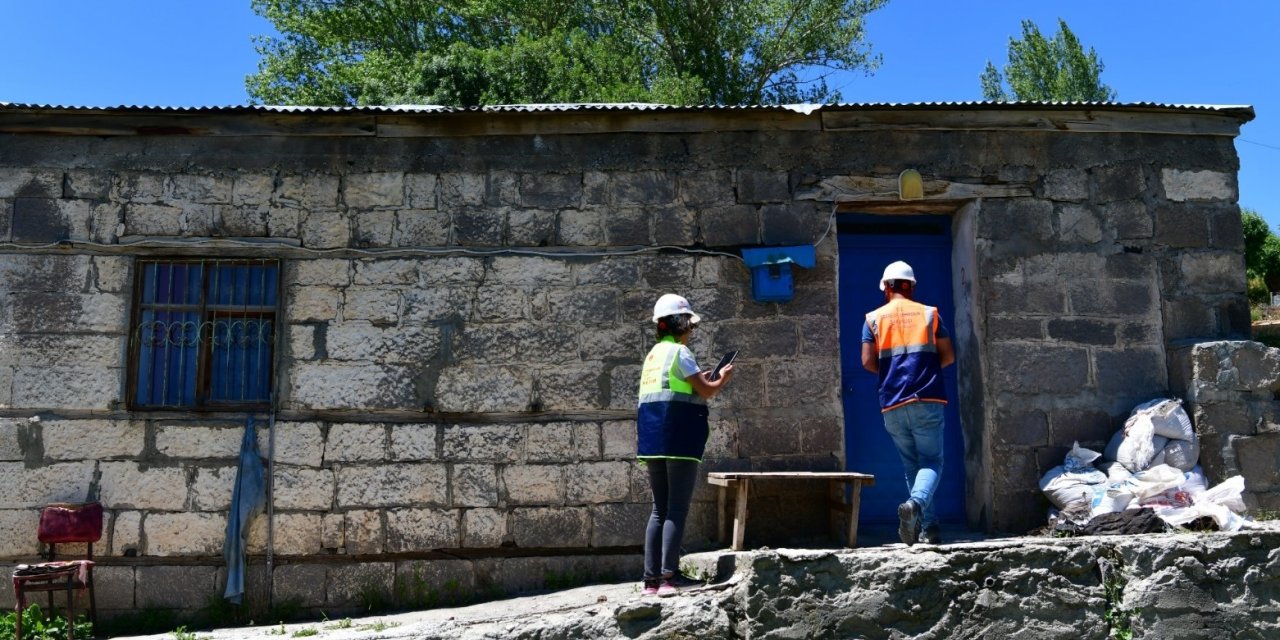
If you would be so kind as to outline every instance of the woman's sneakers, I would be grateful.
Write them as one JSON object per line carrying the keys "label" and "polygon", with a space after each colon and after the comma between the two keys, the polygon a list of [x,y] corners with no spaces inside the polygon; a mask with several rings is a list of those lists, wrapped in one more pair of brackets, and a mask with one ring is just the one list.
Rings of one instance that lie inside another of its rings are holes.
{"label": "woman's sneakers", "polygon": [[656,595],[660,597],[670,597],[679,593],[682,588],[703,586],[706,582],[689,578],[678,572],[660,579],[645,579],[642,595]]}
{"label": "woman's sneakers", "polygon": [[645,578],[643,581],[642,595],[649,596],[659,594],[661,586],[661,580],[654,578]]}
{"label": "woman's sneakers", "polygon": [[908,545],[912,545],[919,541],[921,530],[921,507],[914,499],[909,499],[898,507],[899,523],[899,536],[901,541]]}
{"label": "woman's sneakers", "polygon": [[669,579],[662,580],[656,592],[656,595],[661,598],[676,596],[679,590],[674,581]]}

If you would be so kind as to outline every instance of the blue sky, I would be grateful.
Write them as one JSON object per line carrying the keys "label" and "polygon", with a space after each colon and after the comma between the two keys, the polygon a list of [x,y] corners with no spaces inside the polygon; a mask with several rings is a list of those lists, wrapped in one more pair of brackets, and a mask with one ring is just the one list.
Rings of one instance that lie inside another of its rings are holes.
{"label": "blue sky", "polygon": [[[978,77],[988,60],[1003,65],[1009,37],[1020,35],[1020,20],[1030,18],[1049,36],[1061,16],[1086,46],[1096,48],[1105,65],[1103,80],[1117,90],[1121,102],[1253,105],[1258,115],[1235,141],[1241,161],[1241,205],[1259,211],[1280,233],[1280,82],[1275,81],[1280,64],[1280,3],[1269,0],[1163,0],[1156,2],[1101,0],[894,0],[868,19],[868,37],[884,61],[872,77],[854,73],[832,79],[846,102],[964,101],[981,99]],[[0,0],[0,101],[95,106],[130,104],[181,106],[247,104],[243,78],[256,69],[257,56],[250,36],[271,33],[271,25],[251,12],[249,0],[63,0],[58,2]]]}

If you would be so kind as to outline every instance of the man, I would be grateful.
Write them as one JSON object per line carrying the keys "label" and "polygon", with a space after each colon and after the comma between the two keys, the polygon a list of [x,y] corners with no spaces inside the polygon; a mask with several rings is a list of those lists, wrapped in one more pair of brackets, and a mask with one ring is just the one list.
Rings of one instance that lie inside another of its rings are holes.
{"label": "man", "polygon": [[902,462],[910,497],[898,507],[900,540],[909,545],[919,542],[938,545],[941,541],[933,505],[933,497],[938,486],[943,464],[944,411],[946,396],[942,368],[954,363],[954,350],[936,309],[912,300],[916,281],[913,270],[906,262],[896,261],[885,267],[879,286],[884,293],[885,304],[867,315],[863,330],[861,358],[864,368],[878,375],[878,395],[886,430],[894,441]]}

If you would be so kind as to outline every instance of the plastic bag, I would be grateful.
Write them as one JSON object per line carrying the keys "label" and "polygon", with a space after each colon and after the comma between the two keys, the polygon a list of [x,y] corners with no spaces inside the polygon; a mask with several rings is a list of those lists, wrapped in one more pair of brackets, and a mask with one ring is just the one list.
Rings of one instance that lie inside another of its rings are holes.
{"label": "plastic bag", "polygon": [[1183,408],[1180,399],[1158,399],[1141,404],[1134,408],[1130,420],[1134,419],[1139,415],[1145,415],[1152,421],[1154,434],[1173,440],[1191,440],[1196,437],[1189,417]]}
{"label": "plastic bag", "polygon": [[1089,471],[1094,471],[1092,463],[1100,457],[1101,453],[1080,447],[1077,440],[1066,456],[1064,462],[1064,467],[1067,472],[1075,473]]}
{"label": "plastic bag", "polygon": [[1245,489],[1244,478],[1238,475],[1232,477],[1200,494],[1198,502],[1202,503],[1207,502],[1219,504],[1227,507],[1237,513],[1242,513],[1247,509],[1242,499],[1242,493]]}
{"label": "plastic bag", "polygon": [[1133,494],[1119,487],[1113,486],[1099,486],[1095,487],[1094,494],[1091,504],[1091,517],[1107,513],[1113,513],[1125,510],[1133,500]]}
{"label": "plastic bag", "polygon": [[1198,463],[1199,449],[1198,439],[1191,440],[1169,440],[1162,450],[1153,459],[1151,463],[1153,466],[1159,464],[1166,464],[1187,472]]}
{"label": "plastic bag", "polygon": [[1121,463],[1128,470],[1135,473],[1142,471],[1151,466],[1151,462],[1157,453],[1163,448],[1164,442],[1160,442],[1158,448],[1154,433],[1154,426],[1149,416],[1140,413],[1132,423],[1126,423],[1126,428],[1118,435],[1121,439],[1118,444],[1115,455],[1115,460]]}
{"label": "plastic bag", "polygon": [[1097,468],[1108,476],[1108,482],[1113,484],[1122,482],[1132,476],[1132,473],[1117,461],[1112,460],[1098,464]]}
{"label": "plastic bag", "polygon": [[1129,492],[1139,501],[1163,493],[1168,490],[1180,486],[1184,480],[1183,472],[1168,465],[1158,465],[1134,474],[1128,479],[1116,486]]}

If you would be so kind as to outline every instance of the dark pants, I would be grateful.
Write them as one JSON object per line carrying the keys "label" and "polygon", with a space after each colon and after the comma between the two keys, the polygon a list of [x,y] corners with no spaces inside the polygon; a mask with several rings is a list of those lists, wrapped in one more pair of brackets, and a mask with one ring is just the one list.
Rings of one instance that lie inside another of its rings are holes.
{"label": "dark pants", "polygon": [[697,477],[699,463],[691,460],[653,459],[646,461],[653,499],[653,509],[646,529],[644,554],[645,558],[644,577],[650,579],[673,575],[679,571],[680,548],[685,524],[693,491]]}

